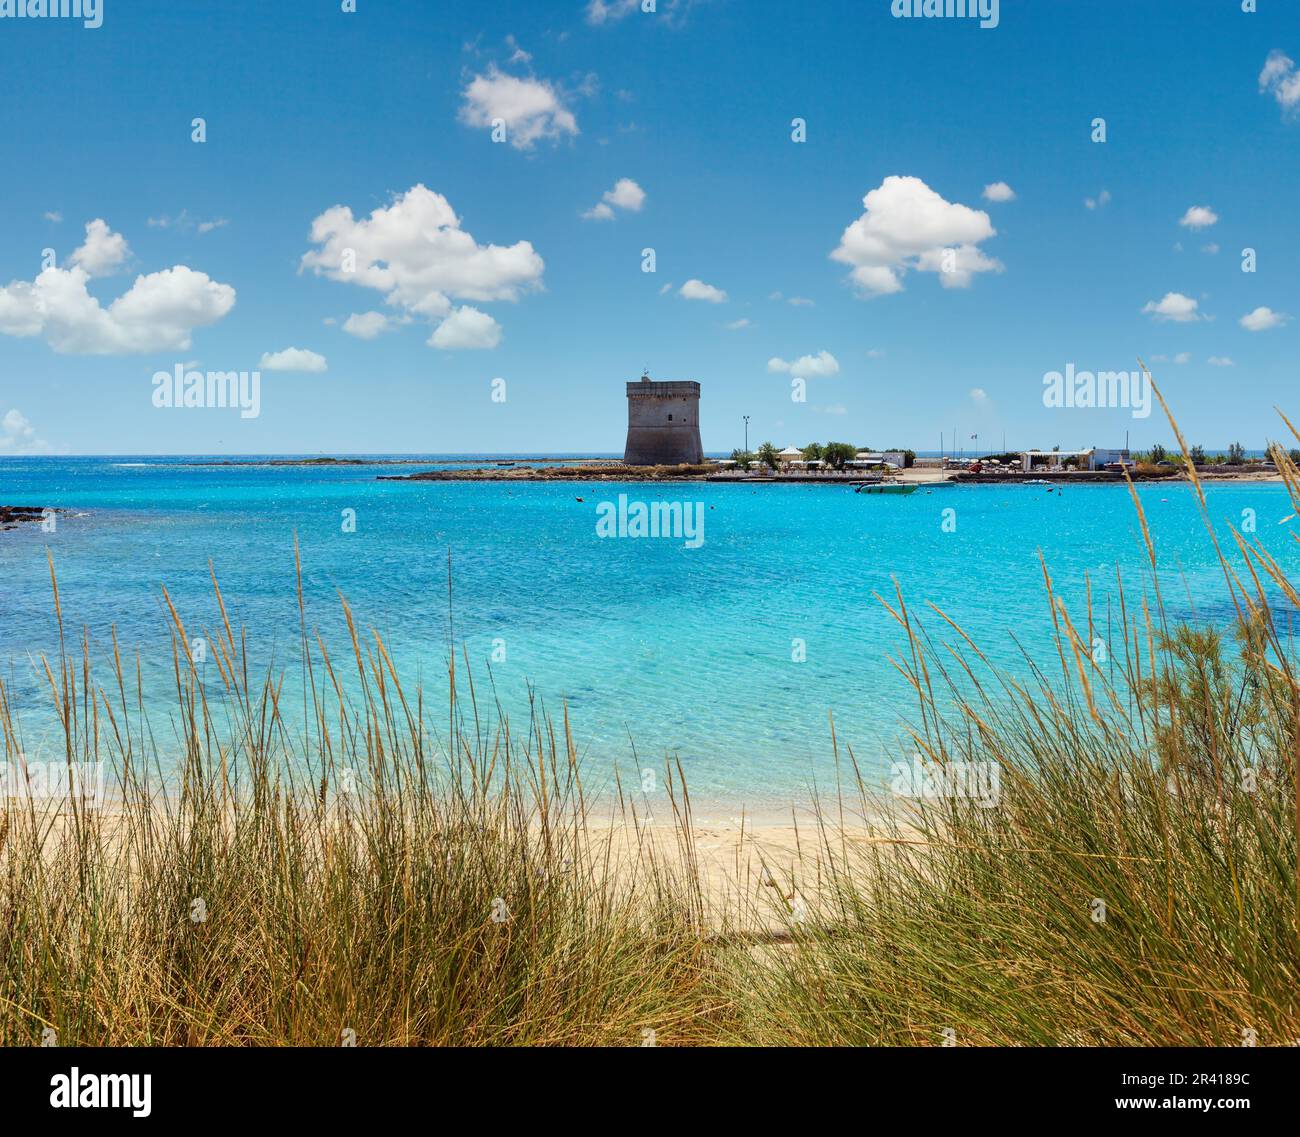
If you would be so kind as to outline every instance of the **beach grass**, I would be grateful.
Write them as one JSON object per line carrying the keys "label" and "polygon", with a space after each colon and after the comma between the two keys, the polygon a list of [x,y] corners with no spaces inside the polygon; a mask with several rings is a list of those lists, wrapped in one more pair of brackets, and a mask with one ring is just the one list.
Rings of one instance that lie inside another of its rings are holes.
{"label": "beach grass", "polygon": [[[903,589],[883,599],[899,625],[898,673],[916,701],[909,727],[918,757],[904,788],[874,785],[833,739],[838,780],[818,801],[793,865],[763,864],[719,911],[704,894],[688,790],[675,763],[666,764],[667,823],[645,828],[624,799],[588,801],[566,714],[514,726],[496,704],[481,705],[466,661],[448,652],[449,703],[433,707],[402,683],[381,637],[358,630],[345,603],[350,649],[337,659],[311,630],[299,581],[302,705],[284,695],[284,674],[253,674],[247,633],[224,621],[206,634],[220,684],[202,683],[190,652],[191,632],[171,603],[173,694],[169,707],[146,707],[139,671],[114,646],[107,681],[99,682],[89,639],[64,642],[44,668],[66,764],[103,762],[110,776],[97,809],[76,796],[9,798],[0,813],[0,1044],[179,1045],[1280,1045],[1300,1041],[1300,786],[1300,683],[1280,613],[1300,608],[1286,569],[1246,532],[1225,533],[1213,518],[1191,474],[1237,620],[1227,629],[1180,625],[1166,616],[1164,572],[1135,492],[1150,568],[1141,580],[1114,579],[1106,607],[1069,610],[1042,564],[1056,634],[1048,652],[1034,644],[1014,674],[998,669],[938,607],[914,611]],[[0,682],[0,728],[8,763],[18,762],[23,729]],[[1273,454],[1294,507],[1300,511],[1300,470],[1280,446]],[[64,626],[52,564],[52,602]]]}
{"label": "beach grass", "polygon": [[[222,683],[218,699],[207,693],[189,654],[190,632],[174,609],[174,744],[163,748],[119,654],[108,685],[96,684],[86,642],[45,667],[70,763],[104,762],[110,772],[104,801],[89,809],[83,795],[11,803],[0,818],[0,1045],[25,1045],[51,1037],[65,1045],[310,1045],[637,1044],[661,1034],[681,1043],[701,1039],[711,1019],[697,898],[679,857],[655,854],[650,840],[616,873],[612,840],[591,840],[571,735],[538,718],[520,739],[505,727],[483,728],[475,704],[461,705],[455,673],[440,739],[418,697],[409,702],[380,637],[363,640],[348,616],[359,697],[349,697],[328,651],[303,636],[310,703],[306,723],[294,721],[273,675],[250,681],[246,639],[227,623],[208,639]],[[0,717],[10,761],[17,761],[18,729],[0,692]],[[174,776],[158,760],[161,749],[184,756]]]}

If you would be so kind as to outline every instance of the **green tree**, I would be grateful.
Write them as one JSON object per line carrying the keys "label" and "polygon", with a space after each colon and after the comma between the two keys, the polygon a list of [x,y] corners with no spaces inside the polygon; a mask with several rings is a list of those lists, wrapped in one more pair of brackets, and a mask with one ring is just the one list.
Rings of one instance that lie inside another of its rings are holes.
{"label": "green tree", "polygon": [[1245,448],[1238,442],[1234,442],[1229,445],[1228,458],[1229,463],[1234,465],[1243,463],[1245,460]]}
{"label": "green tree", "polygon": [[759,461],[774,471],[778,468],[780,463],[778,449],[769,441],[764,441],[758,449],[757,454]]}
{"label": "green tree", "polygon": [[802,456],[805,461],[812,462],[820,460],[823,456],[823,448],[821,444],[814,442],[802,448]]}
{"label": "green tree", "polygon": [[1203,447],[1199,445],[1194,445],[1190,450],[1190,457],[1193,464],[1198,466],[1206,463],[1206,455]]}
{"label": "green tree", "polygon": [[738,448],[731,453],[731,459],[736,462],[741,469],[746,471],[750,470],[754,463],[756,458],[753,452]]}
{"label": "green tree", "polygon": [[852,460],[857,455],[857,448],[852,444],[841,442],[829,442],[823,447],[822,456],[823,461],[836,470],[842,470],[846,462]]}
{"label": "green tree", "polygon": [[1157,443],[1152,446],[1149,456],[1151,463],[1158,464],[1167,460],[1168,456],[1168,452],[1162,444]]}

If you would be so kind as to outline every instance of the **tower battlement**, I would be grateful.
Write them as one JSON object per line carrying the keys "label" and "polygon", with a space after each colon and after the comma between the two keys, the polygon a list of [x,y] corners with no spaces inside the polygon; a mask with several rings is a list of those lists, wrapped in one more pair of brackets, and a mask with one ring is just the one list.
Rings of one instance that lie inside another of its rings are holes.
{"label": "tower battlement", "polygon": [[628,403],[628,429],[624,459],[628,465],[659,465],[698,464],[704,460],[699,429],[700,384],[695,381],[654,381],[646,374],[639,380],[625,384]]}

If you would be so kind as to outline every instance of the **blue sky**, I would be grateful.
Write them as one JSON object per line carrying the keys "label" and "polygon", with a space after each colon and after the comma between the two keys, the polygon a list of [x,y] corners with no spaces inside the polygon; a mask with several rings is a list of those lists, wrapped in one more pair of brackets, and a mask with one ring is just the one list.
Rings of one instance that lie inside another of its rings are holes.
{"label": "blue sky", "polygon": [[[105,0],[99,29],[60,19],[0,19],[0,454],[47,450],[72,453],[621,452],[626,420],[622,383],[641,374],[700,380],[705,449],[730,451],[750,414],[750,443],[838,439],[932,450],[955,429],[965,445],[1076,446],[1171,441],[1158,413],[1044,407],[1042,377],[1052,370],[1127,370],[1146,357],[1193,442],[1258,446],[1282,433],[1273,405],[1300,414],[1297,350],[1300,148],[1300,8],[1290,0],[1261,0],[1251,14],[1236,0],[1002,1],[996,29],[968,19],[894,18],[890,0],[660,0],[653,15],[623,0],[475,4],[359,1],[353,14],[333,0],[226,3]],[[261,414],[154,407],[152,375],[182,363],[219,371],[260,368]],[[943,248],[958,248],[955,275],[932,271]],[[336,261],[345,246],[363,262],[347,276]],[[855,221],[863,238],[831,258]],[[791,400],[791,379],[803,372],[806,402]],[[1240,271],[1245,247],[1256,249],[1257,272]],[[491,118],[507,117],[505,141],[493,141]],[[191,141],[194,117],[206,119],[207,141]],[[1106,118],[1106,142],[1090,140],[1096,116]],[[644,248],[655,249],[656,272],[641,271]],[[806,142],[792,141],[793,119],[806,120]],[[58,259],[40,282],[45,248]],[[1013,199],[986,199],[1003,182]]]}

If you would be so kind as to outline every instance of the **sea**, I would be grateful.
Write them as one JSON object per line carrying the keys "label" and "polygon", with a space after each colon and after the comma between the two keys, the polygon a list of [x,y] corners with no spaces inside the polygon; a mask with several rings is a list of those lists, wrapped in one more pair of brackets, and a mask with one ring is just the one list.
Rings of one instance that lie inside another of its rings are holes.
{"label": "sea", "polygon": [[[455,647],[459,679],[472,672],[481,716],[501,710],[521,734],[533,710],[568,716],[587,785],[599,788],[679,760],[696,805],[762,811],[801,801],[834,782],[831,720],[843,762],[850,751],[868,779],[886,779],[892,764],[910,759],[917,706],[897,663],[907,657],[907,637],[889,609],[904,601],[941,653],[951,650],[978,667],[975,652],[934,610],[958,624],[993,665],[1021,679],[1056,657],[1043,568],[1078,617],[1090,587],[1101,639],[1118,617],[1117,569],[1135,601],[1152,582],[1136,510],[1126,486],[924,485],[910,496],[856,495],[848,485],[784,484],[384,481],[414,471],[483,464],[470,455],[430,455],[396,466],[368,454],[356,464],[276,465],[224,457],[11,457],[0,459],[0,504],[59,508],[53,530],[30,524],[0,533],[0,672],[29,757],[60,745],[41,657],[59,652],[47,555],[54,565],[69,643],[87,634],[101,679],[108,679],[113,631],[133,671],[138,658],[162,763],[168,762],[172,636],[163,587],[194,638],[219,628],[213,575],[258,667],[282,673],[290,700],[301,673],[293,545],[300,546],[308,626],[340,658],[351,653],[340,600],[349,603],[359,628],[381,634],[409,691],[422,683],[431,718],[445,722],[448,653]],[[1171,619],[1229,626],[1235,609],[1190,486],[1150,483],[1137,486],[1159,558],[1164,599]],[[1210,523],[1230,551],[1229,526],[1243,527],[1293,573],[1300,529],[1284,486],[1237,482],[1207,488]],[[659,536],[638,536],[636,525],[599,529],[600,517],[621,507],[627,517],[661,502]],[[699,522],[698,542],[675,530],[673,507]],[[203,681],[215,696],[221,685],[209,659]],[[1295,612],[1274,596],[1288,631]]]}

